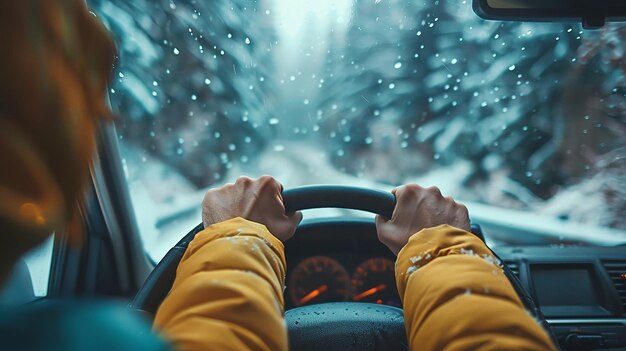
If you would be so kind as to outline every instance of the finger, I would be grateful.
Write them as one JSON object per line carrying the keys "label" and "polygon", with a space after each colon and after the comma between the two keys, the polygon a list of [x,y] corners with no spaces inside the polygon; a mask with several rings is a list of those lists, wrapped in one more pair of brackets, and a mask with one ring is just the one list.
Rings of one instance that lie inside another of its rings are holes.
{"label": "finger", "polygon": [[258,178],[259,182],[263,185],[268,185],[272,190],[273,191],[280,195],[281,201],[282,199],[282,193],[284,188],[282,184],[277,180],[273,177],[268,175],[265,175]]}
{"label": "finger", "polygon": [[377,229],[378,227],[388,223],[389,221],[390,220],[380,215],[376,215],[375,220],[376,225]]}
{"label": "finger", "polygon": [[256,179],[260,182],[263,183],[271,183],[273,184],[278,182],[271,176],[269,175],[263,175]]}
{"label": "finger", "polygon": [[384,228],[392,224],[386,221],[384,217],[378,215],[376,218],[376,222],[377,236],[378,240],[390,249],[393,253],[397,255],[397,251],[398,250],[394,249],[395,245],[393,245],[393,238],[388,235],[390,235],[389,231]]}
{"label": "finger", "polygon": [[251,178],[247,176],[239,176],[235,182],[235,184],[251,184],[254,180]]}
{"label": "finger", "polygon": [[296,225],[296,226],[300,224],[303,218],[303,215],[301,211],[297,211],[292,213],[286,214],[286,215],[292,223]]}
{"label": "finger", "polygon": [[278,197],[280,198],[280,202],[284,202],[286,200],[283,197],[283,193],[285,190],[285,188],[281,182],[277,181],[276,182],[280,188],[279,190],[278,188]]}
{"label": "finger", "polygon": [[406,207],[410,205],[416,201],[419,197],[419,195],[423,193],[423,188],[416,184],[407,184],[400,188],[396,194],[396,209],[400,208],[401,209]]}
{"label": "finger", "polygon": [[377,233],[378,240],[382,242],[384,238],[380,235],[384,233],[384,228],[389,222],[383,216],[377,215],[375,218],[375,222]]}
{"label": "finger", "polygon": [[224,188],[230,186],[234,186],[237,181],[239,178],[234,181],[235,182],[223,183],[225,184],[220,187],[216,187],[211,189],[219,189]]}
{"label": "finger", "polygon": [[405,187],[404,185],[402,186],[397,187],[393,189],[392,189],[391,193],[395,196],[396,200],[400,197]]}
{"label": "finger", "polygon": [[286,216],[287,221],[289,230],[287,237],[285,237],[281,239],[283,242],[289,239],[294,235],[299,224],[302,220],[303,216],[301,212],[299,211],[297,212],[292,213],[288,216]]}
{"label": "finger", "polygon": [[282,183],[277,180],[273,178],[272,178],[274,185],[275,183],[275,187],[274,189],[276,193],[281,206],[279,207],[282,209],[282,213],[286,213],[284,202],[283,191],[284,193],[284,187]]}
{"label": "finger", "polygon": [[458,204],[456,207],[457,211],[457,216],[462,224],[462,228],[470,232],[471,228],[469,217],[469,212],[466,206],[462,204]]}
{"label": "finger", "polygon": [[275,199],[282,203],[282,197],[280,193],[280,185],[275,179],[270,176],[262,176],[253,181],[256,183],[256,190],[259,194],[259,198],[271,199],[273,200]]}
{"label": "finger", "polygon": [[431,194],[439,198],[443,198],[443,196],[440,189],[439,188],[435,186],[431,186],[431,187],[426,188],[426,191]]}
{"label": "finger", "polygon": [[395,206],[391,216],[390,221],[395,222],[398,218],[401,211],[405,209],[408,204],[410,203],[409,198],[412,196],[406,196],[407,192],[411,190],[408,189],[409,185],[404,185],[394,189],[393,193],[396,199]]}
{"label": "finger", "polygon": [[457,207],[462,214],[468,218],[469,218],[469,211],[466,205],[465,205],[461,203],[456,203],[457,205]]}
{"label": "finger", "polygon": [[396,193],[396,197],[399,201],[401,198],[408,197],[414,197],[418,194],[424,191],[424,187],[423,189],[420,185],[414,183],[410,183],[404,185],[400,187]]}
{"label": "finger", "polygon": [[[403,193],[405,189],[405,185],[392,189],[391,193],[394,195],[395,199],[395,203],[394,210],[393,210],[391,218],[389,219],[386,218],[381,216],[381,218],[385,220],[385,221],[394,220],[397,218],[397,213],[399,209],[402,206],[399,206],[399,200],[402,196]],[[378,216],[377,216],[377,222],[378,220]]]}

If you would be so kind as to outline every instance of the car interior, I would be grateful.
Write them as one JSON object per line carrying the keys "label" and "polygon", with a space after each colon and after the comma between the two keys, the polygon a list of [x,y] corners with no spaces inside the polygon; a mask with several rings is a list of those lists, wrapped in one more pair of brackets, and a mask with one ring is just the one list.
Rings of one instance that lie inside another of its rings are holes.
{"label": "car interior", "polygon": [[[63,232],[54,233],[49,241],[25,256],[17,265],[9,282],[0,292],[0,300],[10,304],[52,304],[59,300],[78,298],[111,299],[127,305],[135,312],[151,318],[171,287],[176,274],[176,266],[194,235],[203,229],[199,214],[201,195],[206,189],[233,180],[244,167],[225,167],[209,186],[199,186],[188,192],[182,191],[178,183],[162,184],[175,195],[153,209],[147,200],[138,201],[133,185],[141,180],[132,180],[134,169],[147,168],[145,161],[135,164],[128,151],[137,146],[126,141],[145,125],[126,133],[128,121],[123,116],[127,103],[116,103],[121,88],[114,86],[111,95],[112,104],[120,118],[114,125],[103,123],[98,130],[97,156],[92,167],[89,188],[80,203],[84,242],[80,247],[72,246]],[[286,211],[303,210],[305,218],[293,238],[285,243],[287,267],[284,301],[291,348],[295,350],[404,350],[408,349],[402,316],[402,305],[394,282],[395,256],[377,237],[374,214],[389,218],[395,205],[391,182],[366,182],[359,179],[328,176],[287,182],[284,194]],[[626,213],[618,208],[614,226],[571,220],[568,213],[545,215],[510,207],[504,200],[502,206],[471,198],[468,203],[473,233],[484,240],[497,257],[530,314],[547,329],[562,350],[626,350],[626,227],[622,226]],[[578,26],[583,31],[601,31],[608,26],[623,34],[626,7],[613,1],[573,2],[556,0],[546,1],[476,0],[462,3],[483,21],[525,23],[548,22]],[[133,21],[120,15],[119,24],[113,20],[115,1],[87,1],[115,32],[123,21]],[[290,145],[252,146],[271,150],[263,159],[271,169],[285,160],[272,156],[287,153]],[[612,77],[618,99],[607,103],[626,109],[626,82]],[[624,135],[609,140],[621,150],[614,159],[624,159]],[[612,111],[616,129],[626,126],[626,116]],[[180,9],[192,2],[163,1],[162,6]],[[203,77],[198,84],[215,85],[224,77]],[[123,42],[121,60],[132,56],[131,44]],[[162,177],[170,168],[149,169],[152,177]],[[434,174],[429,180],[434,182],[445,179],[445,172]],[[218,144],[234,152],[240,149],[227,142]],[[612,45],[626,50],[626,42],[614,41]],[[145,84],[156,89],[160,86],[156,79]],[[384,82],[385,91],[401,88]],[[583,197],[565,199],[561,202],[584,201]],[[232,82],[222,82],[222,89],[231,89]],[[384,4],[385,0],[372,0],[370,6]],[[503,71],[520,70],[508,63]],[[206,171],[190,153],[191,162]],[[178,56],[182,47],[174,47],[172,55]],[[131,87],[142,90],[137,78]],[[489,187],[475,187],[477,191],[489,192]],[[211,117],[211,123],[230,122]],[[269,119],[269,128],[280,124]],[[262,157],[256,151],[246,157]],[[296,164],[296,172],[307,166]],[[190,144],[175,141],[176,147]],[[393,66],[395,58],[384,62]],[[623,67],[624,57],[616,58]],[[529,113],[541,113],[531,108]]]}

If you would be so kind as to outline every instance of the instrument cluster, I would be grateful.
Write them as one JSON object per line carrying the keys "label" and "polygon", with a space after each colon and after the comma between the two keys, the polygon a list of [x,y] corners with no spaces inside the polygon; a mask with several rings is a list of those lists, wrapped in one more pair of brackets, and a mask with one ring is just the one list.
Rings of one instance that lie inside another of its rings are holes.
{"label": "instrument cluster", "polygon": [[349,270],[342,262],[327,256],[310,256],[297,263],[288,275],[286,296],[288,304],[294,307],[329,302],[351,301],[356,302],[366,302],[390,305],[400,307],[401,303],[396,287],[394,269],[394,263],[390,258],[376,257],[369,258],[357,264],[354,268]]}

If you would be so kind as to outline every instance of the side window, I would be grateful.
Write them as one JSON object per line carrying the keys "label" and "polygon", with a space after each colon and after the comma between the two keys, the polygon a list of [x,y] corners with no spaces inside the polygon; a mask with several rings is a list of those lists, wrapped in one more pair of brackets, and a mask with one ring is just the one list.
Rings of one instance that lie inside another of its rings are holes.
{"label": "side window", "polygon": [[0,288],[0,304],[9,305],[17,305],[27,303],[46,296],[48,292],[48,284],[51,266],[51,261],[53,249],[54,235],[51,235],[43,244],[27,253],[17,261],[10,276],[4,286]]}

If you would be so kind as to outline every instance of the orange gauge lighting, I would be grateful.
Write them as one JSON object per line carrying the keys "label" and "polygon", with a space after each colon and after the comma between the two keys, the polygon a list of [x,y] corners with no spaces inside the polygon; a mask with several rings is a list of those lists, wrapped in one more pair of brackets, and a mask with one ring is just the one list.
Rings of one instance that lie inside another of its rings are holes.
{"label": "orange gauge lighting", "polygon": [[352,301],[359,302],[366,302],[391,305],[394,306],[401,306],[395,283],[394,262],[385,258],[372,258],[364,262],[357,267],[352,277]]}
{"label": "orange gauge lighting", "polygon": [[343,266],[337,261],[328,257],[322,256],[314,256],[301,261],[294,269],[290,275],[288,283],[289,295],[292,303],[296,306],[328,302],[347,301],[349,294],[349,286],[350,282],[349,275]]}

